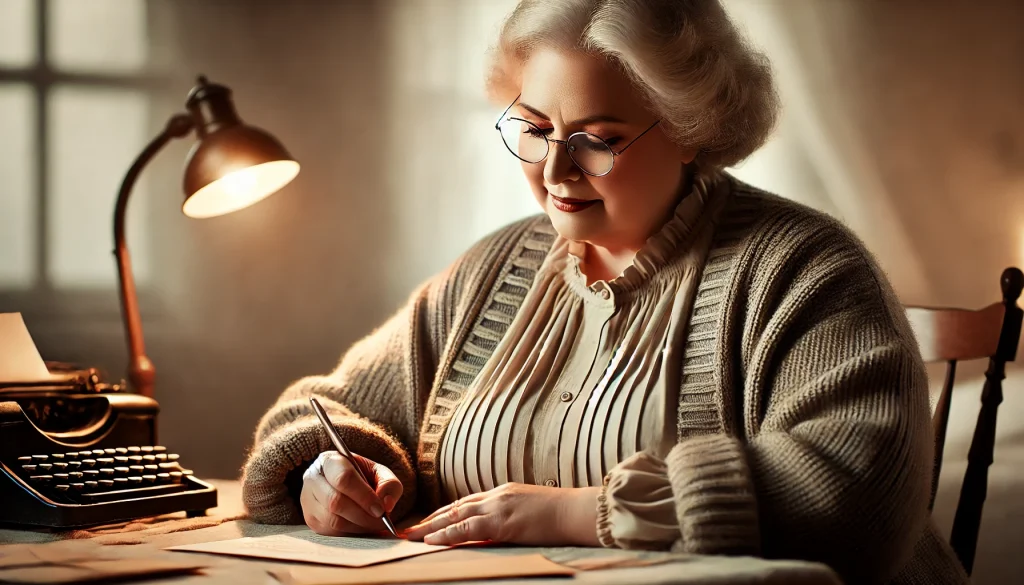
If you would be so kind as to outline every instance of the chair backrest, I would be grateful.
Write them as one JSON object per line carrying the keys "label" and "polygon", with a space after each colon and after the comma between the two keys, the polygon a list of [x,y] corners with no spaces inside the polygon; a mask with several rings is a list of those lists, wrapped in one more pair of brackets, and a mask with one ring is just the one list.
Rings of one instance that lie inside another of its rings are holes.
{"label": "chair backrest", "polygon": [[930,507],[934,504],[943,453],[956,366],[959,361],[988,358],[989,362],[981,398],[981,409],[976,423],[950,538],[950,543],[968,574],[972,571],[983,506],[987,489],[988,468],[993,461],[997,409],[1002,400],[1002,381],[1005,377],[1005,363],[1015,360],[1024,316],[1024,311],[1015,304],[1024,287],[1024,273],[1018,268],[1008,268],[1002,273],[1001,282],[1003,301],[975,311],[945,308],[906,307],[907,315],[915,334],[922,356],[926,362],[947,362],[947,369],[944,384],[933,415],[935,450],[933,481]]}

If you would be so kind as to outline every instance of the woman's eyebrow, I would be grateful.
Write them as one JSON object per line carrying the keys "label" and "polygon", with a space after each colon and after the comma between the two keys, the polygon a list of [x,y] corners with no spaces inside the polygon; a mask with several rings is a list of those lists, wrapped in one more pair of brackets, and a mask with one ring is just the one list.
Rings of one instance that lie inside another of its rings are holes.
{"label": "woman's eyebrow", "polygon": [[[626,122],[620,118],[614,116],[597,114],[585,117],[566,124],[569,126],[583,126],[599,122],[604,122],[625,124]],[[550,121],[549,117],[544,114],[537,109],[520,101],[517,105],[544,120]]]}

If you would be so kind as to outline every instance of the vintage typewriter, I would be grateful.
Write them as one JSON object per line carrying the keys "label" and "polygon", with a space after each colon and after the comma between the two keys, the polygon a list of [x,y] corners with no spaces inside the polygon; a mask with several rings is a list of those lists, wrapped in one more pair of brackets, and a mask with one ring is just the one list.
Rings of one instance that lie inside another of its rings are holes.
{"label": "vintage typewriter", "polygon": [[193,476],[176,455],[156,443],[158,403],[150,398],[124,391],[125,384],[106,384],[96,369],[79,369],[68,364],[46,363],[54,378],[40,383],[0,383],[0,524],[28,525],[56,528],[81,527],[182,511],[196,516],[217,505],[216,489]]}

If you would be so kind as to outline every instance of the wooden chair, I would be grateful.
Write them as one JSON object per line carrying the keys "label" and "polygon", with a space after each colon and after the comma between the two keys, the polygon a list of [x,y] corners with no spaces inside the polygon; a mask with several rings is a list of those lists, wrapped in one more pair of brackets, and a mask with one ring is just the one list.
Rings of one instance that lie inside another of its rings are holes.
{"label": "wooden chair", "polygon": [[950,537],[950,544],[968,574],[972,572],[983,506],[987,490],[988,468],[993,463],[997,409],[1003,399],[1002,390],[1006,362],[1015,360],[1021,333],[1024,311],[1015,304],[1024,287],[1024,273],[1018,268],[1008,268],[1002,273],[1001,282],[1003,301],[977,311],[943,308],[907,307],[907,313],[925,362],[947,362],[945,381],[933,417],[935,440],[934,470],[930,508],[934,505],[943,453],[952,391],[957,363],[964,360],[988,358],[989,363],[981,396],[981,405],[968,456],[968,464],[964,477]]}

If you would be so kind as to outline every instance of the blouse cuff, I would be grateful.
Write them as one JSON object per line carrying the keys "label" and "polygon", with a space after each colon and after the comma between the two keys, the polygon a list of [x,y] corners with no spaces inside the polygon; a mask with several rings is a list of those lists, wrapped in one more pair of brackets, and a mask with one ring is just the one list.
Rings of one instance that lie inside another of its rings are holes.
{"label": "blouse cuff", "polygon": [[680,537],[672,489],[665,462],[647,452],[640,452],[623,461],[609,472],[599,493],[597,523],[598,538],[603,546],[631,549],[664,550],[670,548]]}
{"label": "blouse cuff", "polygon": [[615,547],[615,541],[611,535],[611,521],[609,515],[609,509],[607,495],[607,488],[609,476],[605,476],[603,484],[600,488],[597,498],[597,537],[599,542],[603,547],[610,548]]}

